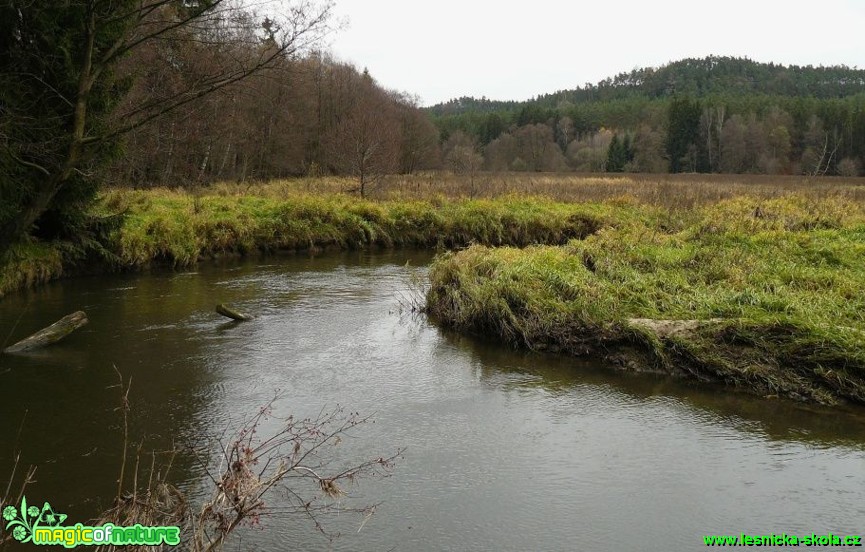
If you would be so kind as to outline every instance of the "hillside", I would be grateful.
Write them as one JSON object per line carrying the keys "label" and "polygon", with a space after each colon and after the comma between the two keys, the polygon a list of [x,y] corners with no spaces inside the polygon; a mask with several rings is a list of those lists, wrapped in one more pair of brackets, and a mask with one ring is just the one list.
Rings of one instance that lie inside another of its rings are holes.
{"label": "hillside", "polygon": [[556,107],[563,102],[578,103],[615,100],[639,97],[649,99],[665,98],[675,94],[695,97],[764,95],[788,97],[810,97],[822,99],[841,98],[865,92],[865,70],[843,66],[803,66],[762,63],[743,58],[709,56],[701,59],[682,59],[657,68],[640,68],[618,74],[594,84],[546,94],[525,102],[488,100],[462,97],[430,107],[429,111],[437,116],[469,112],[490,112],[512,109],[526,105],[541,107]]}
{"label": "hillside", "polygon": [[846,67],[787,66],[729,57],[709,57],[702,59],[685,59],[657,68],[636,69],[583,87],[551,93],[523,102],[460,98],[427,109],[440,134],[445,165],[458,172],[474,166],[493,171],[588,172],[688,172],[829,175],[858,176],[865,167],[865,70]]}

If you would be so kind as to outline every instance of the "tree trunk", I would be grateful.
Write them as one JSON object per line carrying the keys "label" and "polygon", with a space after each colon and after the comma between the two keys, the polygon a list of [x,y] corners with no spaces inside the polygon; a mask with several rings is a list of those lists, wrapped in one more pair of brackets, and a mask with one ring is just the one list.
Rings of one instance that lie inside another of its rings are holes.
{"label": "tree trunk", "polygon": [[4,259],[6,255],[13,245],[21,241],[24,236],[28,234],[36,221],[47,209],[51,201],[62,184],[63,180],[57,176],[46,176],[44,181],[39,187],[32,201],[21,209],[14,217],[0,228],[0,260]]}
{"label": "tree trunk", "polygon": [[4,353],[16,353],[23,352],[47,346],[64,338],[72,332],[82,326],[88,323],[87,315],[82,311],[78,311],[66,316],[53,324],[3,350]]}

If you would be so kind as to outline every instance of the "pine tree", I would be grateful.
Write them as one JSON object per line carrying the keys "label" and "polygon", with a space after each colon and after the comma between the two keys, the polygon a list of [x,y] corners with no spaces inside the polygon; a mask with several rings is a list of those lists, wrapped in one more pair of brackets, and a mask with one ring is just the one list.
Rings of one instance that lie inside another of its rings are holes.
{"label": "pine tree", "polygon": [[674,97],[669,106],[666,150],[669,160],[670,172],[675,173],[687,170],[695,170],[698,162],[697,155],[700,149],[698,142],[701,108],[698,101],[693,101],[686,97]]}
{"label": "pine tree", "polygon": [[[606,166],[606,172],[623,172],[628,159],[628,149],[627,142],[620,141],[617,133],[613,137],[608,150]],[[627,136],[625,140],[627,141]]]}

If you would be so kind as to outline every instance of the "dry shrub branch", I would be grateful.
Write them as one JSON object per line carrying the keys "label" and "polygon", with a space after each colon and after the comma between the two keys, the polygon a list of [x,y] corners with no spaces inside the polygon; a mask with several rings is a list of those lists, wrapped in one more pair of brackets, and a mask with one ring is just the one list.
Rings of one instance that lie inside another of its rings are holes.
{"label": "dry shrub branch", "polygon": [[[349,496],[347,490],[359,478],[389,476],[402,453],[398,448],[393,454],[355,462],[339,460],[335,447],[371,418],[338,407],[323,410],[313,417],[297,418],[293,416],[282,419],[274,417],[273,406],[278,397],[274,397],[234,431],[226,430],[212,444],[196,454],[206,469],[209,490],[197,505],[188,491],[181,490],[170,483],[169,472],[178,450],[150,454],[148,469],[142,470],[142,448],[137,449],[131,485],[117,496],[113,506],[102,514],[95,524],[112,523],[119,526],[177,526],[181,528],[181,543],[186,549],[198,552],[209,552],[220,549],[238,528],[259,526],[263,517],[305,517],[324,537],[335,538],[339,534],[329,531],[323,518],[331,513],[356,513],[363,522],[374,512],[377,504],[359,506],[343,504],[342,499]],[[125,428],[128,409],[128,384],[124,386],[121,377],[122,407]],[[265,500],[276,492],[280,496],[276,506],[269,505]],[[109,546],[96,548],[101,551],[113,551],[120,547]],[[259,431],[275,425],[276,431]],[[141,550],[162,549],[158,547],[140,547]],[[128,447],[128,435],[124,441],[124,452]]]}

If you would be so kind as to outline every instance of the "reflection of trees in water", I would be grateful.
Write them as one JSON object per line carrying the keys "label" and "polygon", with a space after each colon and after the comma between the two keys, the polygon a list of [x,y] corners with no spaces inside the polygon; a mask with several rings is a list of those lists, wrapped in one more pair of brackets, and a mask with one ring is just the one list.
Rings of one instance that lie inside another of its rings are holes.
{"label": "reflection of trees in water", "polygon": [[[604,387],[613,399],[617,393],[621,400],[643,400],[655,397],[670,397],[682,405],[699,413],[702,419],[709,414],[711,422],[733,427],[741,431],[758,434],[772,440],[804,442],[824,446],[842,445],[865,449],[865,408],[826,407],[802,404],[780,399],[764,399],[715,384],[694,383],[663,375],[626,372],[602,361],[514,349],[507,345],[490,340],[468,337],[449,331],[442,331],[447,341],[470,354],[481,380],[506,389],[539,387],[554,394],[574,393],[576,387],[586,385]],[[509,376],[520,374],[528,377],[502,377],[503,373]]]}

